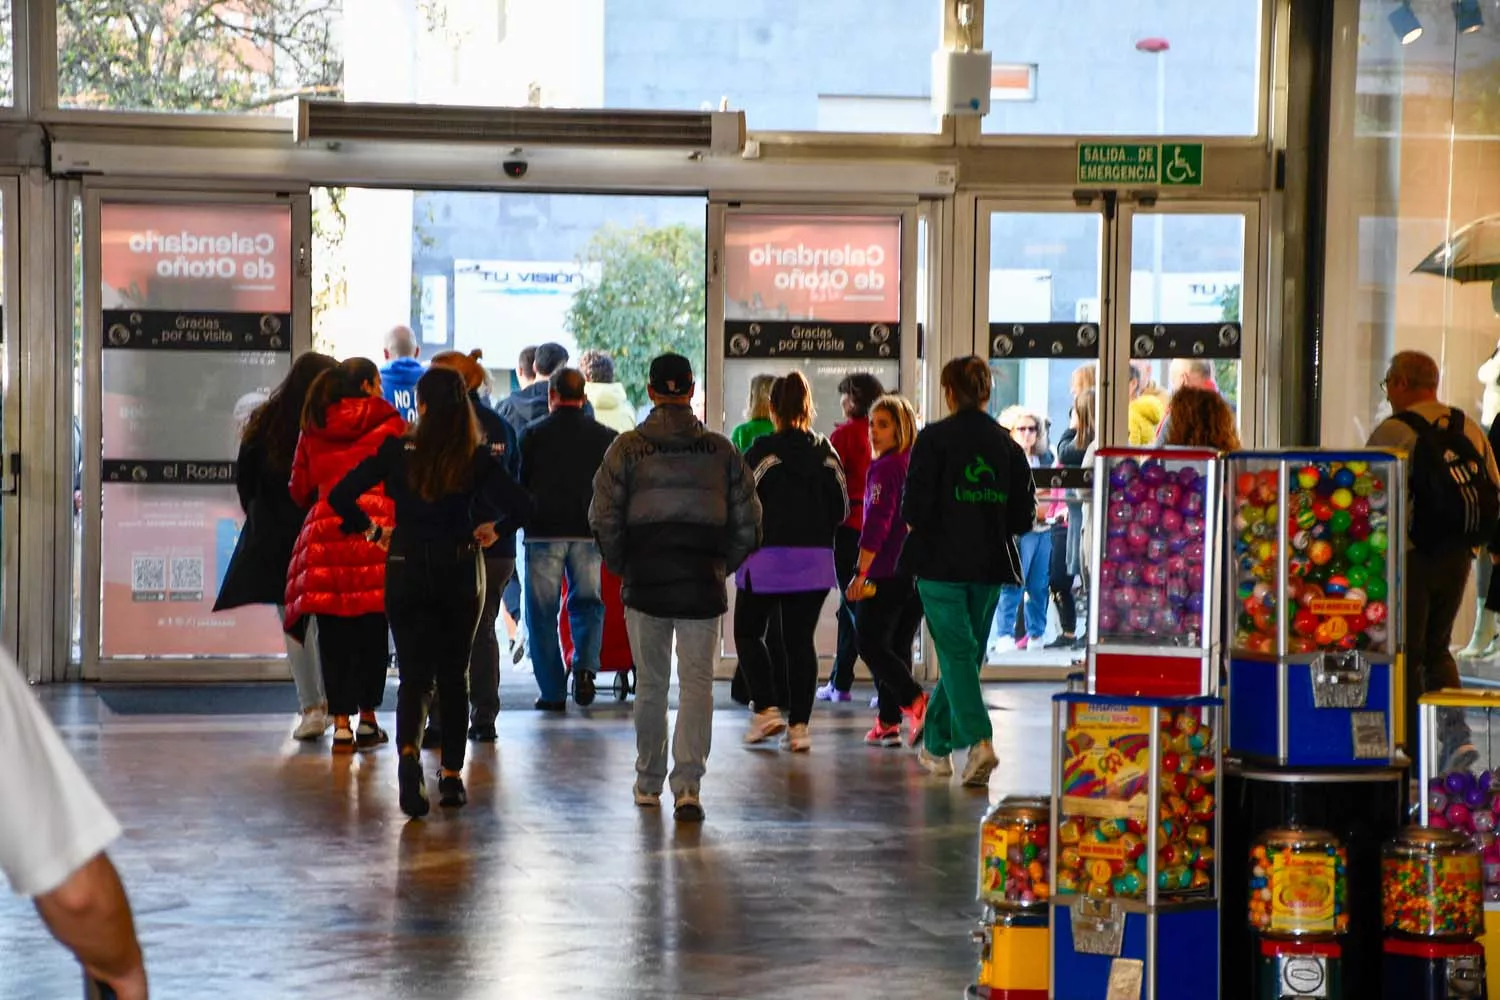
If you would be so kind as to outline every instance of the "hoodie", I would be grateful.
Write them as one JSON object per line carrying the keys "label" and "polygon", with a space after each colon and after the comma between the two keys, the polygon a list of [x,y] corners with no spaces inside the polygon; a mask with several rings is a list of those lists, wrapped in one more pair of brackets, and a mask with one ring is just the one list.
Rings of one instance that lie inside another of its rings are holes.
{"label": "hoodie", "polygon": [[828,439],[801,429],[789,429],[759,438],[744,456],[753,474],[763,513],[763,547],[751,555],[736,575],[736,587],[764,594],[826,590],[836,586],[833,558],[834,535],[847,516],[848,494],[843,467]]}
{"label": "hoodie", "polygon": [[585,384],[585,392],[588,400],[593,406],[595,420],[620,434],[635,429],[636,425],[634,410],[623,384],[618,382],[604,383],[593,382]]}
{"label": "hoodie", "polygon": [[[403,434],[407,425],[397,411],[382,398],[368,397],[342,400],[328,409],[323,427],[310,427],[303,430],[294,456],[289,491],[293,503],[310,508],[294,547],[286,585],[286,630],[300,636],[303,618],[310,614],[346,617],[384,613],[385,552],[359,535],[346,535],[341,528],[342,519],[327,502],[332,489],[361,462],[375,454],[387,439]],[[372,522],[390,531],[394,526],[394,505],[379,486],[359,498],[359,506]]]}
{"label": "hoodie", "polygon": [[382,389],[385,400],[395,408],[406,422],[413,423],[417,419],[416,388],[417,382],[425,372],[426,366],[414,358],[398,358],[389,362],[380,369]]}

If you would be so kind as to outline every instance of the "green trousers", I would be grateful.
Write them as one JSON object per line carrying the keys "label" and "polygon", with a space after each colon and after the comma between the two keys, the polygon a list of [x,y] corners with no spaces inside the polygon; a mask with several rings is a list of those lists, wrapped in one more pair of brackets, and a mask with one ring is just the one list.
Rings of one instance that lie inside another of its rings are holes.
{"label": "green trousers", "polygon": [[945,756],[957,748],[967,748],[992,738],[992,726],[980,685],[980,672],[986,652],[986,644],[1001,591],[998,585],[941,582],[918,579],[917,586],[939,663],[940,679],[933,690],[926,715],[923,744],[930,755]]}

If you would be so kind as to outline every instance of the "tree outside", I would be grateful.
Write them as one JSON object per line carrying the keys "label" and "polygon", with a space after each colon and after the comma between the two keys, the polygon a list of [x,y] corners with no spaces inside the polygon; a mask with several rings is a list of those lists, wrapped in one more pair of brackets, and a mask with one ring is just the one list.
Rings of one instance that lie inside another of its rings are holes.
{"label": "tree outside", "polygon": [[606,226],[596,234],[578,258],[589,278],[575,297],[566,318],[567,329],[575,337],[580,351],[598,349],[611,354],[617,375],[636,407],[644,405],[650,360],[663,353],[674,352],[690,358],[696,372],[703,373],[706,327],[706,245],[703,230],[679,224],[660,228]]}
{"label": "tree outside", "polygon": [[[1218,359],[1213,362],[1215,371],[1215,379],[1221,394],[1230,405],[1238,410],[1239,404],[1238,396],[1241,371],[1240,361],[1233,359]],[[1220,300],[1221,310],[1221,321],[1226,322],[1242,323],[1241,306],[1241,286],[1237,284],[1227,287]]]}

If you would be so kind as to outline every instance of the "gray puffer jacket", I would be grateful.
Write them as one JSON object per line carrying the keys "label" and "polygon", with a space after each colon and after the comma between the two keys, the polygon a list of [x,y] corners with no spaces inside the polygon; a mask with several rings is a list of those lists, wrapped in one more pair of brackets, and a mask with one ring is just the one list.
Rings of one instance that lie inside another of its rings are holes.
{"label": "gray puffer jacket", "polygon": [[708,431],[687,406],[657,406],[639,428],[621,435],[612,443],[595,477],[589,521],[607,566],[622,578],[622,601],[627,607],[655,617],[705,619],[721,616],[728,609],[724,582],[759,545],[762,513],[752,474],[727,437]]}

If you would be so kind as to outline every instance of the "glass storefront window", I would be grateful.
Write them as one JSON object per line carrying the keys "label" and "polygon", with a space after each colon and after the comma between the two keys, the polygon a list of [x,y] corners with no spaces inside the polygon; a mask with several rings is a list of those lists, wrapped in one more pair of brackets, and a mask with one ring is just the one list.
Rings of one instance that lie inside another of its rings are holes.
{"label": "glass storefront window", "polygon": [[982,127],[986,134],[1053,135],[1184,135],[1231,136],[1256,134],[1259,112],[1262,0],[1221,0],[1212,4],[1191,0],[1059,0],[1051,3],[988,3],[985,10],[985,43],[994,55],[991,110]]}
{"label": "glass storefront window", "polygon": [[744,109],[752,128],[763,130],[933,132],[939,127],[930,102],[930,55],[940,42],[942,6],[937,0],[832,0],[813,4],[699,4],[689,0],[385,0],[347,10],[336,0],[138,0],[127,9],[62,1],[58,13],[59,85],[63,107],[138,110],[285,113],[297,96],[424,104],[680,110]]}

